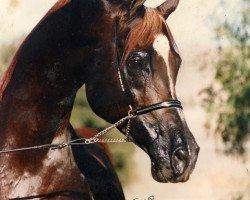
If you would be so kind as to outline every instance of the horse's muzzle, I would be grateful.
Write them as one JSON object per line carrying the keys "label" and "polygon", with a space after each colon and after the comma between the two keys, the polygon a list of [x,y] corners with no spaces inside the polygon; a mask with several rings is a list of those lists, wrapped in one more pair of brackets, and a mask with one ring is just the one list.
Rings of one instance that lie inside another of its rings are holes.
{"label": "horse's muzzle", "polygon": [[186,182],[189,178],[195,166],[197,159],[199,151],[199,147],[193,139],[192,141],[188,141],[189,145],[182,146],[175,148],[172,152],[168,152],[168,154],[166,151],[160,150],[158,155],[154,153],[154,154],[150,156],[151,160],[151,169],[153,178],[157,181],[160,182],[164,183],[169,182],[173,183],[182,182]]}

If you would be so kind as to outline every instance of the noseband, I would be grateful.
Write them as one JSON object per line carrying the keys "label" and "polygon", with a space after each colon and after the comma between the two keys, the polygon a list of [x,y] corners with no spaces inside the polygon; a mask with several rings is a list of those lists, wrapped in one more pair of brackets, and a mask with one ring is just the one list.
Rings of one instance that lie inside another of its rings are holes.
{"label": "noseband", "polygon": [[152,105],[137,109],[134,110],[130,105],[129,115],[136,116],[148,113],[149,112],[150,112],[161,109],[165,108],[169,108],[174,107],[183,109],[181,108],[183,108],[180,101],[176,100],[167,100],[165,101],[160,103],[152,104]]}
{"label": "noseband", "polygon": [[[183,109],[183,108],[180,101],[178,100],[170,99],[172,100],[166,100],[162,102],[153,104],[142,108],[133,109],[133,108],[130,104],[129,106],[130,110],[129,108],[128,115],[131,116],[136,116],[144,114],[157,110],[165,108],[178,108]],[[119,24],[118,26],[118,21],[116,18],[115,23],[115,35],[114,33],[115,41],[115,48],[116,62],[115,60],[118,75],[120,86],[125,97],[126,97],[126,93],[124,85],[124,82],[122,78],[121,72],[122,62],[120,62],[120,58],[122,58],[124,57],[119,55],[119,51],[117,45],[118,43],[117,38],[117,31]],[[124,55],[124,52],[123,53]]]}

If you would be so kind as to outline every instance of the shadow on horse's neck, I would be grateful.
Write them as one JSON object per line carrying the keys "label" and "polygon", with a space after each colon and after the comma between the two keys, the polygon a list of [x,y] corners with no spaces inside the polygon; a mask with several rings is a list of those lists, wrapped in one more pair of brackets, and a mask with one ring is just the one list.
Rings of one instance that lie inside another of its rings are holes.
{"label": "shadow on horse's neck", "polygon": [[[69,4],[45,17],[31,33],[26,39],[16,54],[13,60],[8,73],[4,79],[0,98],[0,125],[2,141],[1,146],[21,147],[24,146],[37,145],[41,143],[50,143],[55,135],[63,131],[67,126],[72,108],[76,92],[85,82],[85,78],[90,75],[87,72],[94,59],[93,46],[97,44],[99,39],[97,34],[92,30],[93,23],[97,20],[93,13],[89,13],[92,18],[83,20],[82,25],[75,30],[73,24],[82,19],[75,19],[76,14],[72,11],[73,7],[70,2]],[[98,23],[105,23],[102,20]],[[95,27],[100,26],[95,23]]]}

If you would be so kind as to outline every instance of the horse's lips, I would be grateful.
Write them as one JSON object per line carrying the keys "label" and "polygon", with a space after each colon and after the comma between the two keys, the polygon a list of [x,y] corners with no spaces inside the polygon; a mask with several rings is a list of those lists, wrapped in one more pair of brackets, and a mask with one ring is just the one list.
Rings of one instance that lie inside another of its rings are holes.
{"label": "horse's lips", "polygon": [[173,172],[170,165],[170,161],[169,163],[166,159],[165,162],[159,162],[159,159],[154,159],[156,160],[151,159],[151,173],[153,178],[158,182],[164,183],[171,182],[171,180],[173,176]]}
{"label": "horse's lips", "polygon": [[164,183],[171,183],[186,182],[189,178],[189,174],[187,173],[185,173],[181,176],[175,176],[173,171],[171,167],[169,162],[166,160],[163,162],[157,163],[157,160],[156,162],[151,160],[151,172],[153,179],[157,181],[157,182]]}

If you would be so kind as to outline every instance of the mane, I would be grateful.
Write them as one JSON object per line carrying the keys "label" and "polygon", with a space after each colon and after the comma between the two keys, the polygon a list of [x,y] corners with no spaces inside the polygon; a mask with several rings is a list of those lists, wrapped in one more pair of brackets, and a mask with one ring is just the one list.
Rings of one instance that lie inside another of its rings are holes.
{"label": "mane", "polygon": [[123,55],[121,60],[121,64],[124,64],[125,61],[134,48],[146,48],[150,46],[154,41],[157,34],[161,33],[163,29],[166,24],[165,21],[158,12],[158,11],[152,8],[145,8],[145,11],[144,16],[141,22],[135,25],[135,27],[132,27],[125,42],[125,46]]}
{"label": "mane", "polygon": [[[21,45],[15,54],[14,58],[12,59],[11,63],[5,72],[1,80],[0,81],[0,101],[2,101],[3,96],[4,92],[6,89],[9,83],[14,71],[15,67],[17,63],[17,60],[18,58],[23,45],[24,45],[27,38],[26,38]],[[47,13],[41,20],[36,27],[44,20],[49,16],[58,10],[62,7],[71,2],[71,0],[58,0],[55,4]]]}
{"label": "mane", "polygon": [[45,18],[46,18],[61,8],[72,1],[73,0],[58,0],[54,5],[46,14],[42,20]]}
{"label": "mane", "polygon": [[5,72],[0,82],[0,101],[2,100],[3,94],[6,88],[9,83],[11,78],[16,65],[16,61],[19,53],[18,51],[12,60],[11,64],[10,65]]}

